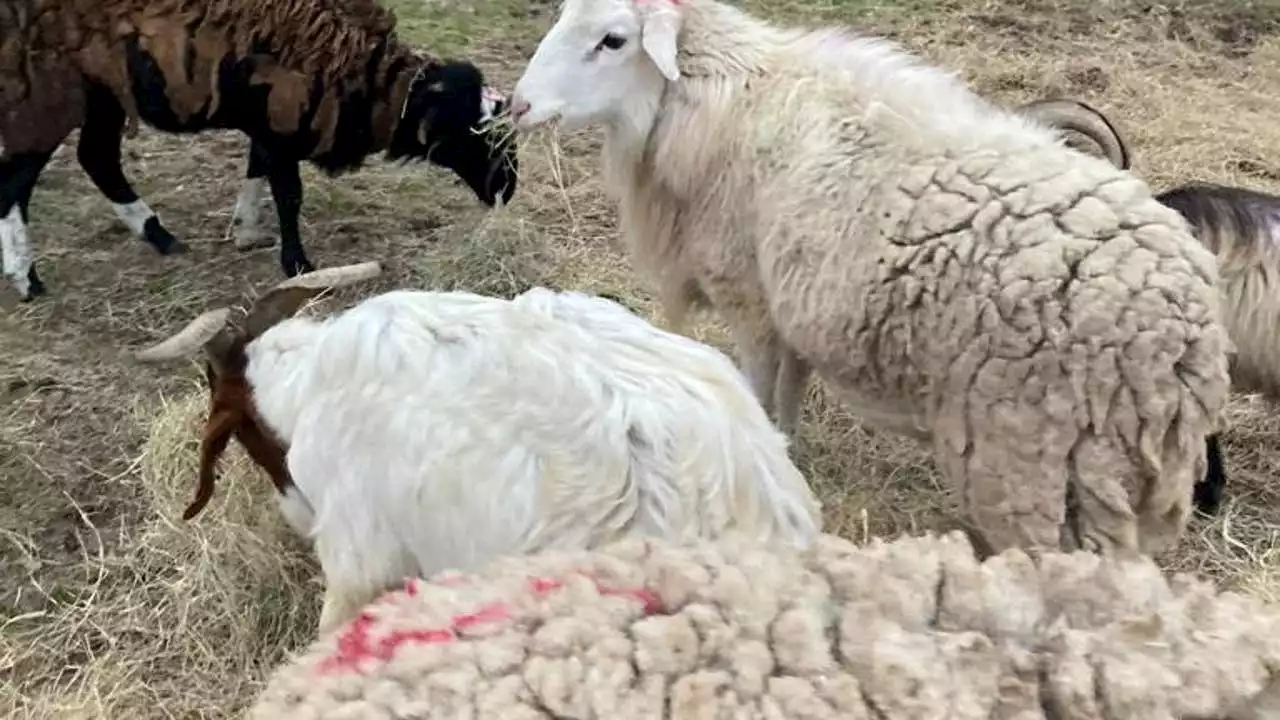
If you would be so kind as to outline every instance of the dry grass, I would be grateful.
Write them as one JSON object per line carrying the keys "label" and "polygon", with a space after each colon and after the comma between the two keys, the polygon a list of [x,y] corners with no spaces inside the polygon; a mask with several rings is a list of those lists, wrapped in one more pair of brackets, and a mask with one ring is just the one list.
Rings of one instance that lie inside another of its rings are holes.
{"label": "dry grass", "polygon": [[[188,258],[160,258],[126,235],[65,150],[44,175],[32,208],[41,266],[53,296],[29,306],[17,306],[7,286],[0,299],[0,717],[230,717],[251,700],[268,668],[309,637],[320,598],[314,564],[283,527],[267,484],[231,452],[213,502],[195,522],[177,520],[194,488],[195,419],[203,410],[193,370],[139,368],[126,355],[208,307],[277,280],[275,250],[236,252],[224,237],[247,144],[227,133],[190,140],[146,134],[128,144],[127,172],[171,230],[195,247]],[[1238,0],[1176,0],[1163,4],[1084,0],[751,0],[745,4],[780,20],[846,21],[891,36],[960,71],[994,99],[1010,104],[1058,91],[1094,101],[1123,125],[1137,153],[1136,170],[1160,187],[1192,177],[1280,191],[1280,131],[1273,99],[1280,87],[1280,8]],[[459,288],[507,296],[539,284],[619,295],[640,312],[655,313],[650,293],[617,251],[613,209],[597,187],[594,134],[528,144],[522,152],[522,185],[512,206],[487,214],[441,170],[373,164],[357,175],[331,181],[307,170],[303,233],[311,256],[320,266],[380,258],[389,276],[369,286],[338,293],[334,303],[395,286]],[[826,504],[829,530],[854,539],[947,527],[951,523],[939,478],[927,454],[907,441],[865,429],[813,386],[799,440],[800,462]],[[1225,444],[1230,475],[1230,504],[1215,522],[1197,520],[1168,566],[1205,573],[1227,586],[1280,600],[1280,418],[1260,402],[1237,398]],[[554,2],[406,0],[397,3],[403,33],[440,52],[472,56],[502,85],[510,86],[554,12]],[[721,328],[710,321],[697,329],[701,338],[726,346]]]}

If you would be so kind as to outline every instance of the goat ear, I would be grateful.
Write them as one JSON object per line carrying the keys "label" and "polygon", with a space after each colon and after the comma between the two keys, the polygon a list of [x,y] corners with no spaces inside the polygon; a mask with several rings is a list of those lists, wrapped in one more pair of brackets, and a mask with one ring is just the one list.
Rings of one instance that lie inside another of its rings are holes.
{"label": "goat ear", "polygon": [[206,362],[206,377],[212,390],[215,386],[217,377],[231,370],[232,359],[235,355],[237,345],[243,348],[243,343],[239,342],[241,335],[239,328],[229,325],[220,330],[204,344],[203,349]]}
{"label": "goat ear", "polygon": [[681,76],[677,61],[678,49],[678,38],[681,26],[681,17],[678,10],[671,4],[670,0],[654,0],[645,17],[642,30],[642,47],[666,79],[672,82],[678,81]]}
{"label": "goat ear", "polygon": [[308,301],[323,292],[326,288],[316,288],[301,286],[291,286],[271,290],[257,300],[244,321],[245,339],[250,340],[256,338],[279,322],[292,316]]}

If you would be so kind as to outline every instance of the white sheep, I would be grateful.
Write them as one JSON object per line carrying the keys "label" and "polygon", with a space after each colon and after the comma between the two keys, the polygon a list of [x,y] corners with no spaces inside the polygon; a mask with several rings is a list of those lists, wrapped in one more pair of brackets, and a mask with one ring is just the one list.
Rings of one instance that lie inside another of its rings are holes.
{"label": "white sheep", "polygon": [[882,38],[853,38],[838,30],[779,29],[715,0],[567,0],[515,87],[510,111],[521,131],[558,121],[566,129],[603,125],[606,184],[620,199],[620,223],[633,259],[656,280],[665,309],[678,329],[688,308],[709,303],[728,321],[752,387],[783,429],[791,431],[809,368],[830,383],[855,413],[875,424],[928,441],[967,515],[991,549],[1038,546],[1157,552],[1177,540],[1190,513],[1191,487],[1204,468],[1204,436],[1216,429],[1227,394],[1227,338],[1218,316],[1214,258],[1194,241],[1181,217],[1153,200],[1146,184],[1100,159],[1066,148],[1057,131],[987,103],[950,74],[931,68]]}
{"label": "white sheep", "polygon": [[324,320],[289,317],[323,288],[374,277],[381,269],[371,263],[301,275],[262,296],[240,323],[226,309],[207,312],[171,338],[138,354],[147,363],[184,357],[203,347],[213,400],[201,450],[199,494],[183,518],[193,518],[212,494],[214,465],[233,433],[275,482],[285,517],[296,530],[313,540],[327,586],[318,632],[325,633],[379,593],[405,578],[451,568],[471,568],[502,554],[589,547],[630,534],[684,540],[732,533],[805,545],[821,530],[820,505],[788,455],[786,437],[774,428],[731,359],[712,347],[653,326],[615,303],[574,293],[535,288],[509,301],[462,292],[390,291]]}
{"label": "white sheep", "polygon": [[1150,559],[1105,558],[1091,553],[1047,553],[1037,562],[1017,549],[979,563],[961,533],[856,545],[828,535],[804,551],[731,541],[676,547],[651,540],[629,539],[592,552],[561,552],[495,561],[482,571],[411,582],[365,609],[357,620],[279,667],[247,716],[252,720],[367,718],[643,720],[869,720],[880,718],[1151,720],[1178,718],[1273,719],[1280,709],[1280,608],[1182,575],[1168,581]]}

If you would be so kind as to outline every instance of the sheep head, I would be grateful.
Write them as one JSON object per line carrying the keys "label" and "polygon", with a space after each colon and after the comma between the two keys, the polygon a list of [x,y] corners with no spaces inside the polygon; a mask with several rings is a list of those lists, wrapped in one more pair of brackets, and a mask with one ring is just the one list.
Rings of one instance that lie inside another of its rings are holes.
{"label": "sheep head", "polygon": [[400,120],[386,154],[389,159],[423,159],[452,171],[467,184],[481,201],[492,208],[500,195],[504,203],[509,202],[516,189],[518,172],[517,145],[513,133],[502,133],[494,122],[506,112],[506,99],[502,94],[485,84],[483,74],[475,65],[468,62],[437,63],[423,58],[406,96]]}
{"label": "sheep head", "polygon": [[377,261],[359,264],[314,271],[285,280],[258,298],[238,317],[233,308],[220,308],[203,313],[174,335],[136,354],[138,361],[156,363],[190,357],[198,351],[203,353],[205,375],[211,394],[210,411],[202,435],[196,496],[183,513],[183,520],[190,520],[204,508],[213,493],[216,465],[233,434],[253,461],[269,474],[278,492],[283,493],[293,485],[285,460],[286,448],[263,421],[256,408],[245,374],[248,362],[245,348],[278,323],[291,317],[308,301],[329,289],[373,278],[382,272]]}
{"label": "sheep head", "polygon": [[556,121],[567,131],[594,124],[627,122],[645,103],[654,107],[667,82],[679,82],[681,75],[677,60],[684,0],[567,0],[554,26],[544,36],[515,87],[511,110],[517,129],[527,130]]}
{"label": "sheep head", "polygon": [[1026,117],[1036,120],[1060,131],[1073,131],[1089,139],[1101,149],[1103,155],[1119,169],[1126,170],[1130,168],[1130,153],[1126,143],[1112,122],[1098,109],[1080,100],[1061,98],[1050,98],[1030,102],[1018,108],[1015,112]]}

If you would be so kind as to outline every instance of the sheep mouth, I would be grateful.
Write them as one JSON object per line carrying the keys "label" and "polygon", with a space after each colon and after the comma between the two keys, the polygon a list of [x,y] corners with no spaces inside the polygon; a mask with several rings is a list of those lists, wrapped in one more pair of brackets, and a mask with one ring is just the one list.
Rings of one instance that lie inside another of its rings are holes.
{"label": "sheep mouth", "polygon": [[522,133],[529,134],[552,129],[557,127],[563,122],[563,117],[561,112],[557,111],[543,117],[535,119],[531,121],[523,119],[514,121],[513,124],[516,130]]}

